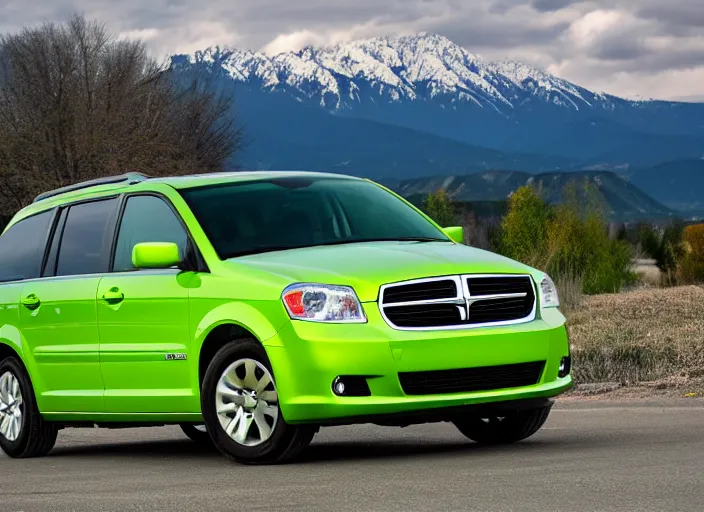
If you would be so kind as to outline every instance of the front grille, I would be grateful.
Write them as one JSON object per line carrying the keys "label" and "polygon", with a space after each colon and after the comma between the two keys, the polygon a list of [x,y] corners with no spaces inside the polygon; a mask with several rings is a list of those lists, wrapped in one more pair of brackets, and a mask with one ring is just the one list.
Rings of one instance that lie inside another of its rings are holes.
{"label": "front grille", "polygon": [[487,391],[535,385],[539,382],[545,365],[545,361],[532,362],[506,365],[447,370],[416,372],[403,372],[398,374],[403,391],[407,395],[425,395]]}
{"label": "front grille", "polygon": [[469,295],[473,297],[492,295],[520,293],[532,291],[532,285],[529,277],[525,276],[466,276]]}
{"label": "front grille", "polygon": [[474,302],[470,305],[468,322],[473,325],[480,324],[518,320],[524,318],[529,315],[533,307],[533,299],[526,297],[522,298],[515,298],[497,299]]}
{"label": "front grille", "polygon": [[385,313],[389,321],[398,326],[417,328],[439,327],[458,324],[462,321],[460,309],[464,306],[459,306],[452,304],[426,304],[422,305],[397,306],[386,308]]}
{"label": "front grille", "polygon": [[449,299],[457,297],[458,293],[456,281],[449,279],[409,284],[388,289],[384,295],[384,302],[387,304],[409,302],[424,300],[428,300]]}
{"label": "front grille", "polygon": [[509,323],[532,320],[535,316],[535,295],[532,278],[526,275],[467,275],[432,278],[393,284],[382,287],[379,304],[384,318],[394,328],[407,330],[458,329],[489,325],[502,325]]}

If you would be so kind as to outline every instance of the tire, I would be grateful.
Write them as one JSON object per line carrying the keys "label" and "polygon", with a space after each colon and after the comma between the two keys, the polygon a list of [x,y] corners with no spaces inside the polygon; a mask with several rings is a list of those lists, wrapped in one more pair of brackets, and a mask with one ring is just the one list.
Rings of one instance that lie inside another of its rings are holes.
{"label": "tire", "polygon": [[186,436],[196,443],[204,445],[212,445],[212,440],[207,430],[204,425],[190,424],[180,424],[179,426]]}
{"label": "tire", "polygon": [[[308,446],[317,431],[317,427],[306,425],[290,425],[285,422],[278,403],[278,394],[272,369],[264,348],[254,339],[246,338],[232,341],[219,350],[210,363],[205,375],[201,393],[201,404],[204,421],[216,447],[229,459],[245,464],[275,464],[292,460]],[[222,412],[218,414],[218,404]]]}
{"label": "tire", "polygon": [[[9,357],[0,362],[0,403],[4,413],[0,422],[0,447],[9,456],[13,458],[28,458],[39,457],[47,455],[55,445],[58,431],[55,425],[44,420],[37,407],[33,386],[23,365],[13,357]],[[10,413],[18,417],[15,411],[19,411],[19,421],[10,429]]]}
{"label": "tire", "polygon": [[506,416],[485,418],[477,417],[469,417],[460,419],[453,422],[460,432],[470,439],[478,443],[488,445],[509,444],[523,440],[535,434],[545,423],[551,410],[551,406],[510,413]]}

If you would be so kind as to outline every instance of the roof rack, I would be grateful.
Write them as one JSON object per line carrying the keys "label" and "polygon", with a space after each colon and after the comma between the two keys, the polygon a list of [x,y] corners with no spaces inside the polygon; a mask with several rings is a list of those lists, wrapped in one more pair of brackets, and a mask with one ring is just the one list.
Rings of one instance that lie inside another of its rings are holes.
{"label": "roof rack", "polygon": [[34,203],[62,194],[95,186],[127,182],[130,184],[138,183],[151,178],[149,176],[139,172],[129,172],[121,175],[99,178],[70,185],[40,194],[34,199]]}

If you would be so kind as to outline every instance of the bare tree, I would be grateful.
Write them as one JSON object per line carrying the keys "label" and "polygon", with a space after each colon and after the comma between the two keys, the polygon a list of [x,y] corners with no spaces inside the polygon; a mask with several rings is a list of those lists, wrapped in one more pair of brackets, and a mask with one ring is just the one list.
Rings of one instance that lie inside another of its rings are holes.
{"label": "bare tree", "polygon": [[119,40],[102,25],[75,15],[68,23],[61,25],[49,23],[0,38],[0,212],[8,213],[30,202],[37,193],[81,180],[121,173],[128,169],[138,169],[153,176],[220,171],[227,159],[239,149],[242,137],[236,125],[231,94],[215,87],[214,77],[208,73],[192,73],[184,77],[171,67],[159,64],[149,56],[143,42],[136,40]]}

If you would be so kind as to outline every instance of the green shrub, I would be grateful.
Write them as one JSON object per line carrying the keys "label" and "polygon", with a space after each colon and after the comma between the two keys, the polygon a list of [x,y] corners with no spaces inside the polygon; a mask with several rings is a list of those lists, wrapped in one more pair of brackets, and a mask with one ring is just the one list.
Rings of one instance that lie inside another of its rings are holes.
{"label": "green shrub", "polygon": [[704,282],[704,224],[699,224],[686,227],[683,231],[682,242],[682,249],[679,260],[677,263],[677,277],[679,282],[686,284],[699,283]]}
{"label": "green shrub", "polygon": [[676,285],[676,274],[679,261],[684,257],[682,240],[684,231],[684,225],[680,222],[675,222],[666,226],[664,229],[660,230],[652,226],[646,225],[639,226],[637,236],[637,241],[641,248],[647,256],[655,260],[657,266],[664,276],[665,285]]}
{"label": "green shrub", "polygon": [[435,192],[429,193],[422,203],[421,210],[438,224],[443,227],[455,226],[457,217],[455,210],[455,206],[444,190],[441,189]]}
{"label": "green shrub", "polygon": [[522,187],[513,194],[509,202],[509,210],[502,223],[497,248],[502,254],[547,272],[558,283],[569,283],[573,288],[575,280],[581,281],[583,293],[592,294],[620,291],[624,285],[632,281],[635,276],[631,273],[632,247],[624,240],[611,240],[608,235],[607,223],[594,203],[584,203],[573,190],[565,190],[563,204],[552,206],[543,201],[537,191],[530,187]]}
{"label": "green shrub", "polygon": [[510,197],[508,210],[502,221],[500,229],[495,238],[498,251],[507,256],[532,266],[540,267],[546,265],[548,238],[547,234],[551,211],[531,187],[521,187]]}

